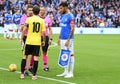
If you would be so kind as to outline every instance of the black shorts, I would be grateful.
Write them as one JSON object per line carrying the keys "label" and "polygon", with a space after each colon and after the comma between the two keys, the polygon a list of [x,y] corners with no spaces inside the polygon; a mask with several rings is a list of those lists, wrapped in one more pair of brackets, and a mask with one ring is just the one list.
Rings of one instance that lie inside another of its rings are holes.
{"label": "black shorts", "polygon": [[24,55],[28,55],[39,56],[40,50],[40,46],[38,45],[32,45],[26,44],[24,48]]}
{"label": "black shorts", "polygon": [[45,46],[42,46],[42,50],[43,52],[47,52],[49,45],[48,41],[49,43],[49,37],[47,35],[45,41]]}

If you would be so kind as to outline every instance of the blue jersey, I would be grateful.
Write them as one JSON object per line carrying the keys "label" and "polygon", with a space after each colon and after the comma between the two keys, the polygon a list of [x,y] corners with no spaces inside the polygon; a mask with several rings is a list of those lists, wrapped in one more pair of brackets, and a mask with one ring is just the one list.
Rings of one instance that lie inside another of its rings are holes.
{"label": "blue jersey", "polygon": [[13,17],[13,23],[16,24],[20,24],[20,22],[22,15],[20,14],[14,14]]}
{"label": "blue jersey", "polygon": [[12,21],[12,14],[5,14],[4,20],[5,18],[5,23],[3,24],[10,24]]}
{"label": "blue jersey", "polygon": [[[73,14],[71,13],[67,13],[69,14],[65,14],[61,16],[60,27],[61,25],[61,32],[60,39],[67,40],[69,37],[71,31],[70,24],[75,22],[75,18]],[[74,36],[72,36],[71,39],[74,39]]]}

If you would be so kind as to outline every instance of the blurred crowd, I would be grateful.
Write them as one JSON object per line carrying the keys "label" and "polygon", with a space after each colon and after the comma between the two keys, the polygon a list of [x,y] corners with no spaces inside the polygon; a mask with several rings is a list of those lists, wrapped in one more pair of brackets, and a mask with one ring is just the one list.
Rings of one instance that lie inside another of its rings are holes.
{"label": "blurred crowd", "polygon": [[[104,28],[120,28],[120,0],[67,0],[69,4],[69,8],[70,10],[74,15],[76,19],[75,18],[76,26],[79,28],[83,27],[87,27]],[[59,27],[60,17],[59,13],[58,12],[59,3],[62,1],[66,1],[64,0],[0,0],[0,24],[3,25],[3,23],[5,12],[6,14],[8,10],[11,10],[11,14],[13,14],[19,9],[21,10],[21,14],[23,14],[25,9],[27,8],[25,7],[29,4],[41,6],[46,6],[47,10],[47,12],[49,12],[53,21],[53,27]]]}

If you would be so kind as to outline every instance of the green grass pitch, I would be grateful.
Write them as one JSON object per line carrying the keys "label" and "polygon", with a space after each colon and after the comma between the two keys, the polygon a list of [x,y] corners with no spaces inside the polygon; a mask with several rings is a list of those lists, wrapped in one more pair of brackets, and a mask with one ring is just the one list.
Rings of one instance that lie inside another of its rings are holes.
{"label": "green grass pitch", "polygon": [[[82,84],[120,84],[120,35],[104,35],[100,34],[102,35],[75,35],[74,46],[75,58],[75,62],[74,77],[69,79],[66,79],[62,77],[56,77],[56,75],[62,73],[63,71],[64,70],[60,67],[59,67],[57,63],[59,54],[59,46],[50,47],[49,52],[49,62],[50,72],[44,72],[43,70],[43,66],[42,57],[39,58],[39,66],[37,74],[39,75],[39,76],[38,80],[32,81],[30,76],[26,77],[25,78],[24,80],[20,80],[19,78],[20,74],[15,72],[10,72],[6,70],[2,70],[1,68],[8,69],[9,64],[14,63],[17,65],[17,72],[21,71],[20,70],[20,64],[22,56],[22,51],[19,49],[21,48],[20,45],[19,40],[3,40],[3,35],[0,35],[0,84],[67,84],[71,83]],[[57,43],[57,39],[58,35],[53,35],[53,41]],[[46,78],[41,78],[44,77]]]}

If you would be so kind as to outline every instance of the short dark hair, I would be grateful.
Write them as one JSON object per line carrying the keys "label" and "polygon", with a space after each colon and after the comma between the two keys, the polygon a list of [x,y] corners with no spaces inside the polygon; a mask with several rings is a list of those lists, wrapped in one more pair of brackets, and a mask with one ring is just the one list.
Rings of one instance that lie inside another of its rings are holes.
{"label": "short dark hair", "polygon": [[68,5],[67,1],[62,1],[64,2],[61,2],[59,6],[68,7]]}
{"label": "short dark hair", "polygon": [[38,6],[34,6],[33,8],[33,12],[36,16],[37,14],[38,16],[40,9]]}
{"label": "short dark hair", "polygon": [[26,14],[27,13],[25,9],[24,11],[23,9],[22,14]]}
{"label": "short dark hair", "polygon": [[27,9],[32,8],[33,8],[33,5],[28,4],[27,7]]}

